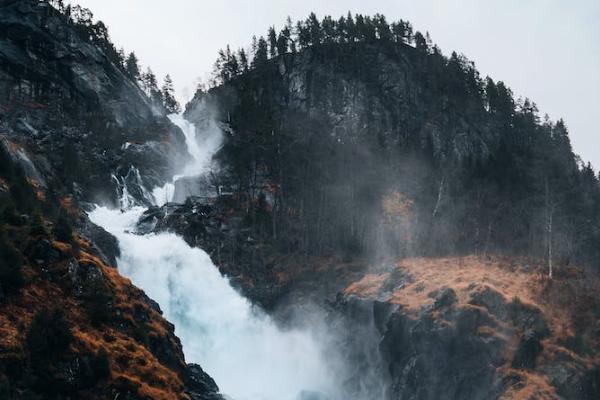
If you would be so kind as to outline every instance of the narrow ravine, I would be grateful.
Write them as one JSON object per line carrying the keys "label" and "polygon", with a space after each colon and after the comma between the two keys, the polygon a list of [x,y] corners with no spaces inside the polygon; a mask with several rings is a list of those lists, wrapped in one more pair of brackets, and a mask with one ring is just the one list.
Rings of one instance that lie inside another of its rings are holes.
{"label": "narrow ravine", "polygon": [[[128,198],[120,210],[98,207],[89,215],[91,220],[118,238],[121,253],[118,263],[120,272],[159,303],[167,319],[175,325],[176,334],[181,338],[187,362],[199,363],[215,379],[223,394],[236,400],[341,399],[339,363],[327,352],[325,334],[309,328],[303,330],[282,330],[270,318],[232,288],[227,278],[222,276],[207,254],[203,250],[189,247],[183,239],[172,233],[140,235],[134,233],[136,222],[145,209],[139,206],[132,206]],[[184,171],[162,188],[154,188],[155,203],[161,204],[172,197],[175,181],[182,177],[198,176],[208,171],[213,153],[219,149],[220,134],[214,125],[207,131],[196,132],[195,126],[179,116],[172,116],[171,120],[185,132],[187,145],[192,159]]]}

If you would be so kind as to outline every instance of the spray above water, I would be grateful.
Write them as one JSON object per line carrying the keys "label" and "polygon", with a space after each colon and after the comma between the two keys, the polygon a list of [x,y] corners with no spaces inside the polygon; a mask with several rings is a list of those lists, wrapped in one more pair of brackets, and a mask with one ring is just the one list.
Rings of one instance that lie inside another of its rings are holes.
{"label": "spray above water", "polygon": [[118,269],[159,303],[167,319],[175,324],[177,336],[182,340],[187,362],[198,362],[217,382],[223,392],[237,400],[295,400],[304,389],[335,395],[333,379],[318,342],[312,335],[305,332],[280,330],[269,317],[254,307],[230,286],[229,281],[222,276],[204,251],[189,247],[182,238],[170,233],[143,235],[128,233],[144,210],[138,206],[124,213],[100,207],[90,214],[90,218],[116,236],[122,249]]}
{"label": "spray above water", "polygon": [[[117,237],[122,254],[118,262],[120,271],[161,305],[166,317],[176,326],[176,333],[182,341],[187,361],[199,363],[216,380],[222,392],[236,400],[265,400],[340,399],[334,363],[325,356],[323,337],[316,338],[311,332],[295,330],[282,331],[269,317],[253,306],[231,287],[228,279],[222,276],[207,254],[203,250],[189,247],[182,238],[170,233],[139,235],[131,233],[145,208],[132,206],[123,211],[99,207],[90,213],[90,219]],[[220,136],[214,136],[214,132],[205,135],[204,144],[197,142],[194,126],[179,116],[170,118],[186,132],[189,152],[195,159],[184,172],[193,176],[205,173],[211,158],[220,145]],[[162,194],[159,189],[154,189],[155,196]]]}
{"label": "spray above water", "polygon": [[164,186],[155,188],[152,192],[154,203],[159,206],[163,205],[174,200],[175,196],[177,182],[185,178],[190,178],[199,177],[206,174],[210,169],[212,162],[212,158],[222,145],[222,132],[214,120],[215,119],[209,118],[202,122],[202,126],[198,130],[194,124],[188,121],[181,115],[174,114],[169,116],[170,120],[181,129],[184,135],[187,149],[191,159],[183,169],[168,182]]}

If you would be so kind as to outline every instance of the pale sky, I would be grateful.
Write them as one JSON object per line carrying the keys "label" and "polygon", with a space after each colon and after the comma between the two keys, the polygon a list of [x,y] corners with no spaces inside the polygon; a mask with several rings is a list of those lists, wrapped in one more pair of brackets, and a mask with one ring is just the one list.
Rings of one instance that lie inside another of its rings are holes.
{"label": "pale sky", "polygon": [[198,78],[207,80],[218,50],[229,44],[234,48],[248,46],[253,35],[265,34],[269,25],[281,26],[289,14],[293,20],[304,19],[312,10],[320,17],[329,13],[336,18],[349,12],[368,14],[383,13],[390,22],[401,18],[410,21],[417,30],[428,31],[446,55],[455,50],[475,62],[482,76],[490,75],[494,80],[502,80],[511,87],[516,97],[528,97],[537,103],[541,114],[548,113],[553,120],[563,117],[570,131],[575,152],[581,155],[584,161],[591,161],[596,168],[600,168],[600,129],[597,119],[600,113],[600,0],[308,0],[77,0],[73,1],[89,8],[108,25],[114,43],[128,52],[134,50],[144,67],[149,65],[161,79],[168,72],[173,77],[179,97],[182,101],[192,97]]}

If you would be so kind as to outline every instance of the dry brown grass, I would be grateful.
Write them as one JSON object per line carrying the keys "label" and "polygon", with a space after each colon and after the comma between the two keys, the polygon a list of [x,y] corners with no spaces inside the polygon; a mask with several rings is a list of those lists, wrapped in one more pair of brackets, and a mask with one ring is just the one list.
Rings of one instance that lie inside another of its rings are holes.
{"label": "dry brown grass", "polygon": [[509,369],[504,372],[504,376],[510,376],[516,378],[517,383],[513,385],[510,385],[500,398],[500,400],[555,400],[559,398],[554,387],[551,386],[545,376],[531,372]]}
{"label": "dry brown grass", "polygon": [[[493,257],[466,256],[462,257],[427,258],[406,258],[396,264],[396,268],[408,273],[413,279],[405,282],[404,286],[397,290],[387,299],[390,303],[402,305],[408,312],[418,312],[422,307],[434,303],[431,293],[444,287],[452,288],[457,294],[459,306],[468,304],[472,292],[478,287],[487,286],[502,294],[508,302],[517,297],[522,303],[534,305],[540,308],[548,319],[553,331],[559,336],[566,336],[573,333],[566,310],[547,305],[543,294],[548,280],[539,272],[541,267],[533,264],[524,259]],[[376,298],[390,273],[369,274],[346,288],[345,292],[368,298]]]}
{"label": "dry brown grass", "polygon": [[368,274],[358,281],[353,283],[345,289],[345,294],[351,294],[358,295],[362,297],[371,298],[376,298],[386,280],[387,280],[390,274],[384,273],[379,275],[375,274]]}
{"label": "dry brown grass", "polygon": [[[107,351],[111,367],[109,385],[119,379],[132,383],[141,398],[149,399],[172,400],[187,398],[183,392],[183,384],[177,372],[165,366],[142,344],[131,338],[127,331],[122,330],[120,323],[114,326],[109,324],[99,327],[92,324],[80,300],[71,295],[66,272],[66,262],[68,257],[53,265],[47,266],[49,270],[63,277],[61,281],[49,280],[40,275],[40,269],[25,265],[24,270],[28,283],[19,293],[0,305],[0,357],[4,354],[14,354],[26,356],[25,334],[36,313],[46,307],[58,307],[62,309],[73,332],[74,340],[70,350],[75,353],[97,352],[101,347]],[[168,322],[145,301],[145,296],[141,290],[133,286],[131,281],[121,276],[116,269],[104,264],[100,259],[89,252],[89,242],[79,239],[80,249],[78,262],[83,263],[90,263],[98,267],[104,276],[114,296],[113,308],[119,312],[121,319],[129,322],[133,325],[142,323],[133,317],[133,310],[143,308],[149,319],[144,325],[144,329],[150,337],[158,337],[170,345],[177,346]],[[71,245],[53,241],[52,246],[63,254],[71,254]]]}
{"label": "dry brown grass", "polygon": [[[598,293],[593,290],[596,286],[583,276],[581,270],[574,267],[564,270],[562,274],[551,281],[546,275],[544,266],[520,258],[468,256],[464,257],[420,258],[403,259],[393,267],[400,272],[399,276],[409,275],[411,279],[403,279],[404,285],[389,294],[381,291],[393,271],[367,274],[347,287],[345,293],[367,298],[383,300],[400,305],[406,313],[416,317],[419,310],[435,301],[431,294],[444,287],[452,288],[457,296],[457,307],[478,307],[469,304],[472,294],[486,286],[502,295],[507,303],[517,299],[526,306],[540,309],[550,328],[550,336],[543,341],[543,351],[538,360],[539,365],[551,364],[556,360],[572,359],[571,363],[591,368],[600,362],[599,354],[579,354],[565,347],[565,341],[576,336],[579,327],[593,324],[595,313],[594,308],[598,301]],[[498,371],[504,376],[515,378],[515,384],[509,387],[502,399],[557,399],[557,394],[544,375],[531,371],[518,371],[505,366]],[[506,322],[498,321],[498,329],[487,326],[480,328],[480,335],[501,335],[507,344],[506,360],[511,360],[519,339],[508,326]],[[599,349],[597,340],[591,343],[592,348]]]}

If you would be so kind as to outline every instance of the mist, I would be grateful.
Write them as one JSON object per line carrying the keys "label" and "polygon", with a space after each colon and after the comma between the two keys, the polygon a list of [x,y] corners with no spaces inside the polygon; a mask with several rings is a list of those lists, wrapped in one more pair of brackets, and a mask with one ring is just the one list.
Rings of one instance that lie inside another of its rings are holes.
{"label": "mist", "polygon": [[122,254],[119,260],[119,272],[132,279],[134,284],[144,289],[151,298],[159,303],[167,319],[174,323],[177,336],[181,338],[187,362],[199,363],[215,379],[223,393],[237,400],[288,400],[300,399],[303,392],[321,393],[332,399],[341,399],[340,364],[336,358],[328,356],[324,346],[327,342],[326,336],[309,328],[285,330],[281,329],[259,309],[253,306],[231,287],[227,278],[223,277],[204,251],[189,247],[182,238],[170,233],[143,236],[129,233],[144,208],[134,208],[124,214],[117,210],[97,208],[89,217],[118,238]]}
{"label": "mist", "polygon": [[[89,215],[90,220],[116,237],[122,252],[118,260],[119,271],[158,303],[166,318],[174,324],[176,334],[182,341],[186,362],[200,364],[217,383],[222,393],[234,400],[307,400],[378,399],[386,389],[385,374],[379,375],[381,362],[377,350],[378,336],[371,322],[349,334],[347,321],[312,303],[290,309],[285,323],[279,323],[240,294],[221,273],[204,250],[190,247],[182,238],[173,233],[136,234],[136,224],[146,209],[131,194],[127,184],[131,180],[123,179],[117,186],[121,209],[97,206]],[[186,166],[163,186],[150,191],[142,190],[141,197],[159,206],[177,197],[177,191],[184,190],[186,195],[199,195],[208,189],[194,186],[220,167],[212,158],[221,146],[223,134],[213,117],[210,106],[202,100],[197,111],[204,116],[198,128],[180,115],[171,115],[169,119],[183,130],[190,159]],[[144,188],[141,179],[134,179],[134,186]],[[137,169],[132,169],[131,174],[139,176]]]}

